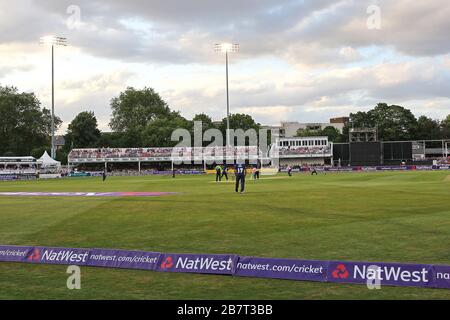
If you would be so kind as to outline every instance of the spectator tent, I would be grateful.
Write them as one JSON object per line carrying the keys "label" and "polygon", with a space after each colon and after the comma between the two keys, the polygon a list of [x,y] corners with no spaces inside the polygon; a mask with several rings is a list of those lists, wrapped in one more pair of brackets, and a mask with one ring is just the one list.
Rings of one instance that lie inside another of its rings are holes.
{"label": "spectator tent", "polygon": [[61,166],[61,162],[55,160],[48,155],[47,151],[45,151],[41,158],[36,161],[40,164],[40,168],[45,170],[46,169],[59,169]]}

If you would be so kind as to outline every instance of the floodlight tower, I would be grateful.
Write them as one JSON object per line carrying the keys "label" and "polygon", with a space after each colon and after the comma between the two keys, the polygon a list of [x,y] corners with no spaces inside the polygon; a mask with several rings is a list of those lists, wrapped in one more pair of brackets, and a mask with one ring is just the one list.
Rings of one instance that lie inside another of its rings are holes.
{"label": "floodlight tower", "polygon": [[225,53],[226,61],[226,83],[227,105],[227,133],[226,131],[227,146],[231,146],[230,137],[230,118],[229,97],[229,83],[228,62],[228,53],[235,53],[239,51],[239,44],[223,43],[219,43],[221,44],[215,44],[215,50],[216,52]]}
{"label": "floodlight tower", "polygon": [[54,46],[67,46],[67,39],[62,37],[52,36],[45,36],[40,38],[40,43],[44,45],[51,46],[52,74],[52,108],[51,117],[52,115],[51,124],[51,129],[52,133],[51,142],[51,156],[54,160],[56,157],[55,136],[54,109]]}

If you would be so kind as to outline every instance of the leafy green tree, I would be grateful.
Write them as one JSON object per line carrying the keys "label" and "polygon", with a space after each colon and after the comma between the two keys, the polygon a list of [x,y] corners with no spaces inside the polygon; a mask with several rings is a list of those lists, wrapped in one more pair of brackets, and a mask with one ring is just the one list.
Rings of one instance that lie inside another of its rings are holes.
{"label": "leafy green tree", "polygon": [[343,140],[342,134],[336,128],[332,126],[328,126],[321,130],[320,132],[320,136],[327,136],[329,141],[337,143],[342,142]]}
{"label": "leafy green tree", "polygon": [[51,148],[50,146],[46,147],[47,146],[40,146],[42,147],[33,148],[35,149],[31,150],[30,155],[36,158],[40,158],[46,151],[50,156],[51,152]]}
{"label": "leafy green tree", "polygon": [[135,88],[129,87],[117,97],[116,97],[111,100],[112,116],[110,123],[110,127],[117,132],[127,132],[135,130],[143,130],[152,120],[169,117],[171,112],[170,109],[164,100],[151,88],[145,88],[141,90],[136,90]]}
{"label": "leafy green tree", "polygon": [[68,127],[67,134],[65,135],[66,145],[69,149],[76,148],[89,148],[96,147],[101,134],[98,128],[98,124],[94,112],[85,111],[78,114],[71,122]]}
{"label": "leafy green tree", "polygon": [[425,116],[418,117],[417,124],[416,139],[430,140],[437,139],[441,139],[442,137],[441,126],[440,122],[432,119]]}
{"label": "leafy green tree", "polygon": [[444,124],[446,125],[450,125],[450,113],[443,121]]}
{"label": "leafy green tree", "polygon": [[368,112],[360,111],[358,111],[358,112],[350,114],[350,118],[349,125],[348,123],[349,128],[354,127],[375,127],[376,125],[375,121]]}
{"label": "leafy green tree", "polygon": [[[194,123],[197,121],[202,122],[202,137],[208,129],[217,129],[211,117],[203,113],[202,113],[200,114],[195,115],[192,121],[192,128],[191,133],[193,138],[194,134]],[[203,146],[207,146],[212,142],[208,141],[204,141],[202,142]],[[194,143],[194,142],[195,141],[191,142]]]}
{"label": "leafy green tree", "polygon": [[321,134],[319,130],[313,130],[306,128],[299,128],[296,133],[296,137],[307,137],[320,136]]}
{"label": "leafy green tree", "polygon": [[[245,114],[230,114],[230,130],[235,130],[242,129],[244,132],[250,129],[254,129],[258,135],[259,130],[262,126],[258,123],[256,123],[254,119],[249,115]],[[224,143],[226,145],[226,136],[227,122],[227,118],[223,118],[222,122],[219,124],[218,129],[222,132]],[[230,142],[233,143],[233,141]]]}
{"label": "leafy green tree", "polygon": [[[0,155],[4,155],[25,156],[30,155],[32,150],[44,146],[50,146],[51,142],[51,114],[49,110],[45,108],[41,109],[41,105],[34,93],[20,93],[15,87],[4,87],[0,86]],[[60,126],[62,122],[60,118],[55,116],[54,120],[56,129]]]}
{"label": "leafy green tree", "polygon": [[125,147],[125,144],[123,140],[123,134],[119,132],[101,132],[100,136],[97,142],[97,147],[112,148],[120,148]]}
{"label": "leafy green tree", "polygon": [[340,132],[335,127],[331,126],[327,126],[321,130],[312,130],[307,128],[305,129],[301,128],[297,130],[296,137],[306,137],[323,136],[327,136],[330,142],[342,142],[344,138]]}
{"label": "leafy green tree", "polygon": [[445,139],[450,139],[450,113],[441,123],[441,127],[442,137]]}
{"label": "leafy green tree", "polygon": [[[123,134],[120,143],[123,147],[137,147],[142,146],[153,147],[170,145],[171,133],[181,122],[190,130],[190,126],[185,123],[187,120],[180,116],[178,112],[171,111],[166,102],[151,88],[146,88],[139,90],[129,87],[117,97],[112,99],[111,104],[113,114],[110,122],[110,126],[114,131]],[[163,125],[167,127],[158,127]]]}
{"label": "leafy green tree", "polygon": [[[254,129],[257,131],[259,130],[261,126],[260,124],[255,122],[255,121],[250,115],[244,114],[231,114],[230,117],[230,129],[234,130],[241,129],[245,131],[249,129]],[[225,137],[226,130],[227,126],[227,118],[223,118],[223,119],[219,126],[219,130],[221,130]]]}
{"label": "leafy green tree", "polygon": [[353,127],[376,127],[378,130],[378,135],[380,139],[385,141],[404,140],[411,140],[415,138],[417,129],[417,120],[410,110],[400,106],[394,105],[389,106],[385,103],[379,103],[375,108],[367,112],[359,112],[350,114],[350,121]]}
{"label": "leafy green tree", "polygon": [[349,132],[351,124],[347,123],[344,127],[342,131],[341,138],[342,141],[340,142],[349,142]]}
{"label": "leafy green tree", "polygon": [[192,121],[198,121],[202,122],[203,130],[204,131],[209,130],[207,129],[215,128],[215,126],[213,122],[211,117],[203,113],[199,114],[196,114],[193,119]]}
{"label": "leafy green tree", "polygon": [[143,146],[152,147],[172,147],[179,143],[175,141],[171,141],[172,133],[175,130],[180,128],[189,130],[192,126],[191,127],[191,122],[180,116],[173,116],[171,117],[161,118],[152,120],[146,127],[142,132],[142,136]]}

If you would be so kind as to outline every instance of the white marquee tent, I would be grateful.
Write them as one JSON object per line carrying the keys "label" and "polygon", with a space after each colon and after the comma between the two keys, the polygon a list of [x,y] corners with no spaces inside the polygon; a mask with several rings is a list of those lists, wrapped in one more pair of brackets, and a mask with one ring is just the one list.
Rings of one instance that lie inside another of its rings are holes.
{"label": "white marquee tent", "polygon": [[47,151],[45,151],[41,158],[36,161],[41,165],[39,166],[43,169],[61,168],[61,162],[55,160],[48,155]]}

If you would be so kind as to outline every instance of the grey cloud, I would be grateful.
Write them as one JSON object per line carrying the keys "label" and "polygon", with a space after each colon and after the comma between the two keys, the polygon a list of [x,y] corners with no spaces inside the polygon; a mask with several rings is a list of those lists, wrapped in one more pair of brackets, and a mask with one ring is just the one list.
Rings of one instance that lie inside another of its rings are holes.
{"label": "grey cloud", "polygon": [[[221,40],[241,42],[241,52],[233,61],[267,55],[277,57],[292,65],[301,64],[313,68],[333,69],[337,65],[343,66],[364,59],[357,49],[375,46],[382,52],[391,49],[397,57],[399,52],[408,56],[431,57],[450,53],[450,18],[450,2],[446,0],[415,2],[403,0],[319,0],[315,1],[235,0],[224,1],[198,0],[184,1],[102,0],[17,0],[12,4],[7,0],[0,0],[0,44],[20,42],[37,42],[41,35],[55,33],[68,37],[72,45],[91,55],[119,60],[124,62],[181,64],[196,63],[223,63],[222,59],[214,59],[213,44]],[[426,64],[418,65],[406,79],[384,85],[375,76],[379,66],[368,60],[370,66],[355,72],[353,77],[343,78],[331,75],[322,77],[314,76],[307,82],[279,84],[281,80],[275,79],[247,88],[242,84],[232,89],[231,103],[234,108],[282,106],[293,107],[292,116],[300,115],[310,105],[307,116],[330,114],[326,107],[344,110],[368,106],[384,99],[400,102],[439,98],[446,102],[450,94],[450,77],[445,68],[438,68],[432,78],[422,77],[422,71],[428,69]],[[166,92],[166,99],[186,116],[202,111],[209,112],[216,118],[222,118],[223,111],[224,92],[206,96],[200,89],[181,92]],[[81,105],[91,106],[106,119],[109,99],[118,92],[91,92],[86,89],[79,101],[67,106],[63,116],[69,120]],[[382,30],[367,30],[366,23],[368,16],[365,9],[374,2],[380,6],[382,15]],[[80,29],[71,30],[66,27],[67,7],[73,4],[80,5],[83,24]],[[10,66],[0,66],[0,74],[13,71]],[[339,54],[343,48],[349,48],[348,55]],[[85,87],[80,83],[73,83],[73,89]],[[326,103],[318,103],[321,97],[327,97]],[[439,110],[446,109],[443,101]],[[429,58],[429,65],[435,63]]]}
{"label": "grey cloud", "polygon": [[[12,31],[8,36],[0,40],[7,41],[28,41],[37,39],[41,34],[56,33],[70,37],[71,43],[95,55],[131,61],[151,61],[176,63],[203,62],[210,60],[213,44],[218,41],[226,40],[243,42],[246,49],[243,56],[259,55],[272,52],[274,48],[285,46],[279,41],[275,41],[279,36],[313,11],[329,5],[334,2],[321,0],[308,2],[298,1],[285,1],[281,4],[271,0],[225,1],[198,0],[194,1],[99,1],[78,1],[77,5],[81,8],[83,26],[78,30],[68,30],[65,25],[68,16],[65,9],[74,2],[64,0],[60,1],[40,0],[42,1],[18,0],[21,8],[14,12],[14,18],[5,16],[2,28],[7,28]],[[150,26],[139,32],[123,24],[124,19],[139,18]],[[14,32],[18,20],[22,26],[26,26],[24,32]],[[191,40],[188,44],[183,44],[181,40],[184,36]],[[154,34],[156,39],[148,38],[149,34]]]}
{"label": "grey cloud", "polygon": [[5,77],[13,73],[18,72],[27,71],[31,71],[34,67],[34,66],[26,64],[27,65],[17,65],[13,66],[9,65],[1,65],[0,63],[0,79]]}
{"label": "grey cloud", "polygon": [[[366,10],[374,1],[335,0],[300,1],[246,0],[215,1],[205,0],[178,1],[112,0],[78,0],[75,4],[81,8],[83,27],[78,30],[68,30],[65,24],[68,17],[67,8],[75,2],[71,0],[39,0],[17,0],[12,7],[7,0],[0,0],[0,31],[0,42],[23,41],[36,41],[41,34],[58,33],[70,37],[71,43],[94,55],[129,61],[168,63],[212,62],[211,56],[212,46],[215,42],[223,40],[236,41],[242,44],[241,59],[264,55],[272,55],[303,63],[331,64],[348,62],[337,54],[342,47],[390,46],[403,53],[422,56],[450,53],[450,39],[447,34],[450,29],[450,3],[445,0],[437,0],[422,2],[378,0],[382,15],[382,30],[368,30],[366,26],[367,15]],[[144,24],[143,30],[135,30],[122,22],[128,19],[137,19]],[[183,38],[190,40],[184,44]]]}
{"label": "grey cloud", "polygon": [[80,93],[75,101],[67,102],[61,99],[57,99],[56,108],[56,113],[64,120],[65,124],[64,129],[79,112],[84,111],[94,111],[102,130],[108,131],[107,125],[109,121],[111,113],[110,106],[110,100],[119,94],[119,92],[125,89],[126,85],[125,83],[134,77],[134,73],[126,71],[119,71],[106,74],[100,74],[92,76],[87,79],[67,80],[59,84],[57,89],[62,91],[69,92],[79,91]]}
{"label": "grey cloud", "polygon": [[[440,73],[424,76],[423,74],[429,71],[425,63],[413,65],[402,80],[385,83],[376,76],[382,75],[389,79],[395,79],[394,74],[390,76],[389,71],[399,67],[395,65],[379,66],[352,71],[345,77],[331,74],[324,76],[317,76],[307,82],[301,81],[297,83],[286,83],[281,87],[277,81],[271,81],[247,88],[240,88],[237,82],[231,89],[231,110],[245,109],[251,106],[258,121],[267,121],[270,117],[264,116],[260,118],[257,110],[276,106],[293,108],[288,115],[294,119],[300,115],[308,117],[312,121],[317,121],[325,115],[329,116],[336,110],[338,116],[342,111],[351,112],[374,106],[378,102],[384,101],[394,104],[400,104],[410,101],[422,101],[421,106],[425,105],[427,100],[439,99],[450,102],[450,73]],[[195,101],[195,106],[209,113],[223,117],[224,106],[220,104],[221,101],[225,102],[225,94],[219,91],[214,95],[206,95],[200,90],[190,90],[169,94],[169,100],[177,107],[183,107],[183,101]],[[447,104],[448,111],[450,114],[450,104]],[[415,108],[416,112],[420,112],[421,108]],[[320,102],[321,98],[325,98],[325,102]],[[190,109],[189,115],[194,114]],[[414,106],[404,105],[408,108]]]}

